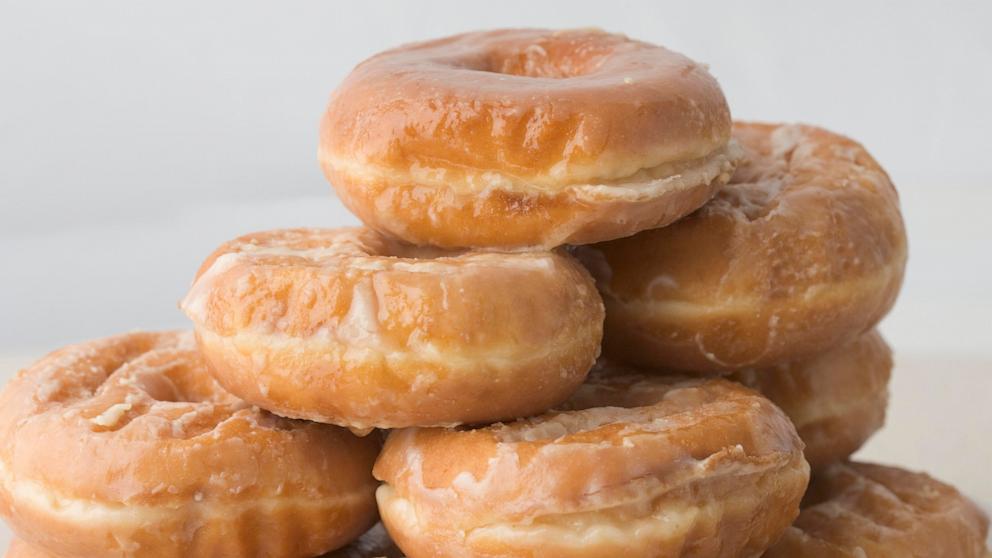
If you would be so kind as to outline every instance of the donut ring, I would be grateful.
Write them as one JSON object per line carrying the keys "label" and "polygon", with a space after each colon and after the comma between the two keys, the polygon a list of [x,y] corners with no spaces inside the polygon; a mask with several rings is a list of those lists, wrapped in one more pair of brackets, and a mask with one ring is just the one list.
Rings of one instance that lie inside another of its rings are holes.
{"label": "donut ring", "polygon": [[381,517],[394,541],[411,558],[442,558],[472,556],[582,558],[628,556],[755,556],[770,545],[794,519],[808,479],[808,467],[802,456],[802,445],[790,421],[771,402],[739,384],[717,379],[678,380],[656,376],[592,376],[563,408],[572,410],[471,430],[413,428],[391,432],[373,472],[384,484],[376,491]]}
{"label": "donut ring", "polygon": [[333,94],[321,125],[319,155],[321,166],[345,205],[370,227],[414,244],[448,247],[548,247],[604,241],[667,224],[703,205],[730,177],[741,152],[730,140],[732,121],[722,90],[703,65],[661,47],[596,30],[559,31],[518,29],[463,34],[386,51],[360,63]]}
{"label": "donut ring", "polygon": [[747,163],[740,166],[730,184],[699,211],[669,227],[577,250],[596,278],[607,308],[604,352],[613,358],[644,367],[700,371],[728,371],[749,367],[761,367],[816,354],[848,341],[872,328],[891,307],[901,286],[906,260],[906,237],[895,190],[884,171],[858,143],[810,125],[736,124],[735,136],[745,149]]}
{"label": "donut ring", "polygon": [[765,558],[832,558],[836,557],[909,558],[939,557],[952,558],[987,558],[986,541],[989,519],[970,501],[953,488],[922,473],[915,473],[892,467],[862,463],[839,463],[816,473],[804,500],[802,514],[776,544],[764,554]]}
{"label": "donut ring", "polygon": [[365,229],[297,229],[250,234],[223,245],[206,260],[182,307],[195,324],[199,344],[219,382],[234,395],[281,415],[343,425],[358,430],[484,422],[537,414],[565,400],[584,379],[599,353],[604,308],[591,279],[579,263],[564,252],[497,253],[447,252],[398,244]]}
{"label": "donut ring", "polygon": [[373,524],[376,513],[371,468],[380,446],[375,437],[361,439],[340,428],[280,418],[254,408],[223,391],[206,371],[190,333],[133,333],[71,346],[53,353],[22,372],[0,393],[0,512],[18,536],[28,544],[55,555],[93,558],[141,555],[169,557],[264,556],[293,558],[318,555],[347,543]]}
{"label": "donut ring", "polygon": [[856,451],[883,425],[888,401],[888,383],[893,365],[891,349],[875,330],[852,341],[814,357],[773,366],[765,369],[747,369],[733,373],[728,377],[746,385],[766,396],[789,416],[806,446],[804,454],[811,467],[816,470],[832,463],[844,460]]}

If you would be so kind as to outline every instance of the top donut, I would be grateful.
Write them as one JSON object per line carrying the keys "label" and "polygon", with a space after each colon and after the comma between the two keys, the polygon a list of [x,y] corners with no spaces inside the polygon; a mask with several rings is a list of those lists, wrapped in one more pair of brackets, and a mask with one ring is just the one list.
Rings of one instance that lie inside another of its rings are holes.
{"label": "top donut", "polygon": [[665,48],[596,30],[553,31],[528,29],[475,32],[401,47],[378,54],[358,65],[332,95],[321,125],[319,155],[322,168],[345,204],[370,227],[411,243],[451,247],[541,247],[599,242],[666,225],[700,207],[729,179],[741,154],[731,139],[732,120],[722,90],[704,66]]}

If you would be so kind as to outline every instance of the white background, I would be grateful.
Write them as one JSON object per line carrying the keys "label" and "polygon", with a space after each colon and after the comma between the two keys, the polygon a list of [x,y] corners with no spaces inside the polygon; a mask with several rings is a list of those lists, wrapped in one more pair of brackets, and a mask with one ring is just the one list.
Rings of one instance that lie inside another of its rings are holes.
{"label": "white background", "polygon": [[929,470],[992,502],[983,474],[992,460],[987,440],[992,427],[992,296],[989,291],[992,190],[989,131],[992,127],[992,2],[626,2],[622,1],[380,2],[8,2],[0,0],[0,315],[0,378],[28,359],[62,344],[132,329],[186,326],[176,306],[201,259],[222,240],[256,229],[301,225],[330,226],[354,222],[334,199],[315,162],[317,123],[329,92],[358,61],[385,47],[465,30],[501,26],[600,27],[669,46],[711,66],[738,118],[817,123],[861,140],[888,170],[900,189],[910,234],[911,261],[902,298],[882,328],[899,354],[889,428],[872,442],[867,455]]}
{"label": "white background", "polygon": [[901,191],[910,229],[912,261],[903,297],[886,330],[904,349],[990,354],[989,238],[992,197],[988,131],[992,128],[992,1],[969,2],[708,3],[704,2],[345,2],[25,2],[1,5],[0,28],[0,249],[4,255],[0,280],[0,352],[32,352],[58,344],[136,327],[170,327],[185,324],[175,307],[199,261],[220,241],[253,229],[277,225],[335,225],[347,219],[332,199],[315,161],[317,123],[329,92],[358,61],[381,49],[408,41],[490,26],[599,26],[670,46],[712,66],[738,118],[811,122],[862,140],[890,172]]}

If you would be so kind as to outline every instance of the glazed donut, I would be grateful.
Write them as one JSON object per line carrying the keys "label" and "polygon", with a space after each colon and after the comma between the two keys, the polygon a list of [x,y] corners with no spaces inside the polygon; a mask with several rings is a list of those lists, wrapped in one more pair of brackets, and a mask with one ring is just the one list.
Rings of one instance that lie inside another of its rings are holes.
{"label": "glazed donut", "polygon": [[856,451],[883,425],[888,401],[888,383],[893,363],[891,350],[879,334],[874,330],[852,341],[813,357],[760,369],[745,369],[728,376],[760,392],[781,408],[792,421],[805,445],[805,457],[814,470],[845,459]]}
{"label": "glazed donut", "polygon": [[345,205],[371,228],[415,244],[448,247],[549,247],[609,240],[667,224],[703,205],[730,176],[742,152],[730,140],[732,121],[722,90],[703,65],[661,47],[596,30],[557,31],[517,29],[470,33],[396,48],[377,55],[358,65],[333,94],[321,125],[319,155],[321,166]]}
{"label": "glazed donut", "polygon": [[802,454],[802,445],[790,421],[771,402],[739,384],[719,379],[672,379],[656,375],[592,375],[561,411],[505,424],[473,429],[406,429],[391,432],[373,472],[384,484],[376,491],[382,520],[396,544],[411,558],[442,558],[472,556],[540,558],[758,556],[794,519],[810,473]]}
{"label": "glazed donut", "polygon": [[952,487],[921,473],[915,473],[892,467],[862,463],[839,463],[816,473],[803,503],[803,510],[797,520],[774,546],[765,553],[765,558],[833,558],[837,557],[906,558],[987,558],[986,542],[989,520],[976,506]]}
{"label": "glazed donut", "polygon": [[576,250],[596,278],[607,308],[604,353],[635,365],[698,371],[727,371],[750,367],[760,367],[817,354],[870,330],[890,309],[901,286],[906,260],[906,237],[895,190],[885,172],[858,143],[810,125],[736,124],[735,136],[745,149],[747,162],[739,166],[733,179],[701,210],[667,228],[639,233],[632,237]]}
{"label": "glazed donut", "polygon": [[564,252],[497,253],[493,252],[445,252],[399,244],[366,229],[297,229],[250,234],[223,245],[206,260],[182,307],[196,325],[198,342],[218,381],[234,395],[281,415],[343,425],[359,431],[377,427],[433,426],[495,421],[540,413],[565,400],[581,383],[597,357],[602,334],[603,307],[592,280],[581,265]]}
{"label": "glazed donut", "polygon": [[53,353],[22,372],[0,393],[0,511],[20,539],[55,556],[89,558],[132,556],[155,557],[258,556],[300,558],[318,555],[348,543],[374,523],[376,513],[371,469],[380,445],[375,436],[361,439],[341,428],[280,418],[253,407],[224,392],[208,374],[190,333],[133,333],[71,346]]}

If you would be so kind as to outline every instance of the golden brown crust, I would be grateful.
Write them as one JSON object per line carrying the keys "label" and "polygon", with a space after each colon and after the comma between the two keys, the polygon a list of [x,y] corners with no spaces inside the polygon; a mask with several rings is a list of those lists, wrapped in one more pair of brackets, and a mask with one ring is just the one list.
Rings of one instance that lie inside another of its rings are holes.
{"label": "golden brown crust", "polygon": [[888,384],[893,364],[891,350],[875,330],[819,355],[761,369],[748,369],[732,373],[729,377],[760,392],[781,408],[792,421],[805,445],[805,457],[814,470],[845,459],[855,452],[883,425],[888,399]]}
{"label": "golden brown crust", "polygon": [[745,150],[747,162],[739,167],[730,184],[702,209],[671,226],[576,250],[596,278],[607,308],[604,351],[608,356],[641,366],[700,371],[728,371],[748,367],[759,367],[816,354],[868,331],[890,309],[901,285],[906,259],[906,240],[896,192],[887,175],[859,144],[841,136],[811,126],[738,123],[734,135]]}
{"label": "golden brown crust", "polygon": [[765,553],[765,558],[858,558],[867,556],[874,558],[928,558],[936,556],[948,558],[984,558],[986,554],[986,537],[988,533],[988,518],[971,502],[952,487],[921,473],[915,473],[892,467],[861,463],[840,463],[815,474],[803,504],[803,510],[793,526],[788,529],[776,545]]}
{"label": "golden brown crust", "polygon": [[251,234],[221,246],[205,263],[182,307],[195,323],[199,344],[220,383],[237,396],[276,413],[356,428],[448,425],[490,421],[540,413],[567,398],[580,384],[599,353],[604,308],[592,280],[581,265],[564,252],[448,252],[398,245],[366,229],[298,229]]}
{"label": "golden brown crust", "polygon": [[371,525],[375,516],[371,467],[379,448],[376,438],[359,439],[341,428],[280,418],[246,404],[223,391],[207,372],[190,333],[133,333],[72,346],[53,353],[19,374],[0,394],[0,511],[20,538],[53,554],[71,556],[179,556],[260,555],[293,557],[318,554],[345,544]]}
{"label": "golden brown crust", "polygon": [[373,228],[413,243],[443,246],[543,246],[600,241],[668,223],[702,205],[732,172],[739,152],[727,146],[732,124],[723,91],[702,65],[661,47],[596,30],[560,31],[517,29],[463,34],[386,51],[361,63],[333,94],[321,125],[319,157],[322,167],[347,206]]}
{"label": "golden brown crust", "polygon": [[594,375],[563,407],[569,410],[473,430],[411,429],[392,431],[373,472],[386,483],[377,491],[383,522],[398,545],[412,558],[478,555],[515,557],[554,556],[563,558],[629,555],[646,556],[755,556],[765,549],[795,517],[808,479],[808,467],[802,456],[802,445],[788,419],[766,399],[740,385],[722,380],[690,380],[637,375]]}

